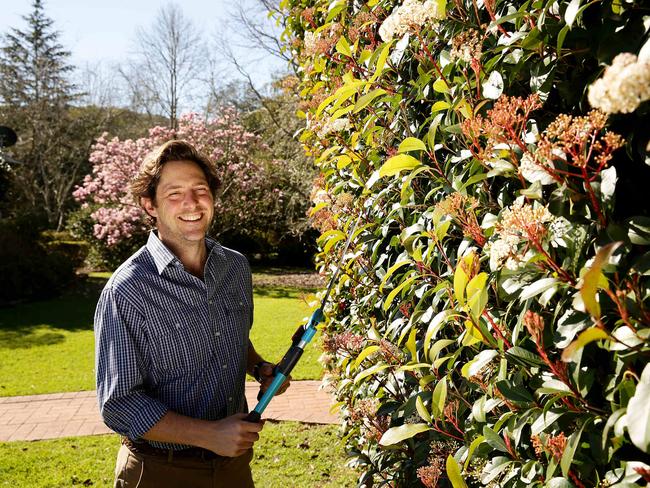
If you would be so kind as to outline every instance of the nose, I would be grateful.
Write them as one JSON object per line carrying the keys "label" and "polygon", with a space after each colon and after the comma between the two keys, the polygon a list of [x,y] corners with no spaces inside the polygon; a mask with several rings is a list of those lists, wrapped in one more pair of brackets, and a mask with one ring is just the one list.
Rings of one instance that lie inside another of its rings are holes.
{"label": "nose", "polygon": [[184,193],[183,203],[184,206],[191,206],[193,207],[197,205],[198,201],[198,199],[194,192],[195,191],[189,190]]}

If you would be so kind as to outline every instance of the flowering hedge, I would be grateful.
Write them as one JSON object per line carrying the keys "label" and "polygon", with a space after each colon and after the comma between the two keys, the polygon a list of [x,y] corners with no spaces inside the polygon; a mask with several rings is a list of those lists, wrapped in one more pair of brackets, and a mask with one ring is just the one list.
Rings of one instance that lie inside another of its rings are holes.
{"label": "flowering hedge", "polygon": [[589,2],[466,0],[348,1],[283,0],[286,46],[299,62],[305,129],[300,138],[323,172],[314,189],[313,223],[321,230],[319,259],[323,270],[331,274],[347,234],[354,237],[327,313],[324,361],[338,398],[348,448],[362,472],[359,483],[364,486],[546,486],[551,487],[636,486],[650,481],[650,222],[644,186],[649,180],[650,58],[647,4],[638,0]]}

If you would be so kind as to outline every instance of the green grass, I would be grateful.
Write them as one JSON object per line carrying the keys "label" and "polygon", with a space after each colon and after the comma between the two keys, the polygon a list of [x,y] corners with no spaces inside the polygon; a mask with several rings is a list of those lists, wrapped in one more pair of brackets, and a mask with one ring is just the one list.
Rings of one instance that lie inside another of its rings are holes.
{"label": "green grass", "polygon": [[[26,395],[69,391],[90,390],[94,388],[94,339],[92,327],[94,308],[105,277],[98,276],[89,280],[84,287],[84,293],[77,292],[56,299],[22,304],[0,309],[0,396]],[[279,361],[290,345],[290,338],[302,319],[311,312],[301,297],[304,292],[289,288],[258,288],[254,295],[255,319],[251,337],[256,348],[268,361]],[[294,379],[320,379],[321,368],[316,359],[320,353],[317,336],[292,374]]]}
{"label": "green grass", "polygon": [[[255,449],[255,457],[252,464],[253,476],[258,487],[342,487],[355,486],[356,474],[350,469],[344,467],[345,460],[336,431],[336,426],[312,426],[289,422],[273,423],[267,422]],[[114,468],[119,442],[116,435],[105,435],[30,442],[0,443],[0,486],[37,488],[70,486],[74,485],[100,487],[112,486]]]}

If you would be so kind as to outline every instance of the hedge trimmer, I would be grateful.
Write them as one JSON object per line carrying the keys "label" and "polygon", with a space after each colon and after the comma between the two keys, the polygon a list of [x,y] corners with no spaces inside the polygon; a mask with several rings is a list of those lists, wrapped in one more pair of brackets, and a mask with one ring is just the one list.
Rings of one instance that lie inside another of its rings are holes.
{"label": "hedge trimmer", "polygon": [[344,245],[339,261],[322,300],[319,307],[312,314],[307,324],[299,326],[292,338],[292,344],[281,360],[274,368],[274,378],[271,384],[265,392],[258,395],[258,403],[254,409],[249,413],[245,420],[252,422],[260,422],[261,415],[280,388],[302,356],[305,347],[312,339],[317,331],[317,325],[324,320],[324,315],[323,311],[332,289],[340,271],[347,250],[355,233],[361,218],[361,214],[357,220]]}

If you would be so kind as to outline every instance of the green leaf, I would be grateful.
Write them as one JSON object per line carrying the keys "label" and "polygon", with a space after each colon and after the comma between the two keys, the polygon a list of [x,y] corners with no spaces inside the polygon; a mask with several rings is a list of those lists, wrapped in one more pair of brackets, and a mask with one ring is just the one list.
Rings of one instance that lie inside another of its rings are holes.
{"label": "green leaf", "polygon": [[372,91],[360,97],[355,104],[353,113],[357,113],[363,109],[370,104],[373,100],[382,95],[386,93],[386,90],[379,88]]}
{"label": "green leaf", "polygon": [[590,423],[591,419],[588,419],[581,427],[578,431],[573,433],[569,438],[566,445],[564,452],[562,456],[560,464],[563,476],[567,476],[575,455],[575,452],[579,444],[580,438],[585,427]]}
{"label": "green leaf", "polygon": [[461,472],[460,467],[455,459],[452,455],[448,455],[446,462],[446,470],[447,476],[452,485],[453,488],[468,488],[462,476]]}
{"label": "green leaf", "polygon": [[451,106],[448,102],[444,101],[438,101],[433,104],[431,111],[433,113],[443,110],[447,109]]}
{"label": "green leaf", "polygon": [[427,132],[426,139],[429,148],[432,152],[434,150],[436,133],[439,126],[445,114],[436,114],[431,123]]}
{"label": "green leaf", "polygon": [[518,346],[514,346],[506,351],[506,357],[509,361],[526,366],[532,367],[536,367],[543,366],[545,364],[539,356],[525,349]]}
{"label": "green leaf", "polygon": [[454,275],[454,293],[456,298],[460,305],[465,305],[465,289],[469,280],[467,275],[459,263],[456,268]]}
{"label": "green leaf", "polygon": [[380,76],[383,71],[385,65],[393,43],[393,41],[388,42],[390,43],[385,44],[377,60],[375,72],[369,80],[372,84]]}
{"label": "green leaf", "polygon": [[392,302],[399,292],[400,292],[405,288],[411,285],[417,278],[417,276],[412,276],[411,278],[407,279],[390,292],[385,301],[383,305],[383,310],[386,311],[391,307]]}
{"label": "green leaf", "polygon": [[329,253],[332,248],[336,243],[340,241],[345,240],[346,236],[344,235],[335,235],[337,236],[332,236],[327,242],[323,248],[324,253]]}
{"label": "green leaf", "polygon": [[380,372],[388,368],[390,366],[386,364],[377,364],[363,371],[357,375],[354,379],[354,384],[359,383],[362,379]]}
{"label": "green leaf", "polygon": [[483,436],[485,437],[485,441],[494,449],[507,453],[508,453],[507,447],[503,439],[492,429],[486,425],[483,429]]}
{"label": "green leaf", "polygon": [[540,413],[539,417],[535,420],[531,426],[531,435],[537,435],[539,434],[549,427],[562,416],[566,412],[562,411],[555,411],[551,410],[551,411]]}
{"label": "green leaf", "polygon": [[425,335],[424,350],[426,356],[429,346],[430,342],[440,329],[447,321],[452,313],[452,310],[445,310],[438,313],[431,321],[428,327]]}
{"label": "green leaf", "polygon": [[601,270],[615,251],[623,242],[614,242],[602,247],[597,253],[590,268],[585,274],[583,278],[583,284],[580,290],[580,294],[587,310],[595,319],[600,319],[601,311],[599,303],[597,299],[597,293],[599,289],[608,287]]}
{"label": "green leaf", "polygon": [[499,353],[495,350],[483,350],[470,361],[464,365],[461,369],[461,373],[465,378],[469,378],[475,375],[495,358]]}
{"label": "green leaf", "polygon": [[565,21],[568,26],[572,26],[573,23],[578,13],[580,6],[581,0],[571,0],[565,11],[564,17]]}
{"label": "green leaf", "polygon": [[544,278],[538,280],[527,286],[523,289],[519,297],[520,301],[523,301],[542,293],[548,289],[556,285],[559,281],[555,278]]}
{"label": "green leaf", "polygon": [[442,417],[447,397],[447,385],[446,376],[437,383],[432,396],[432,403],[431,407],[432,413],[434,418],[439,419]]}
{"label": "green leaf", "polygon": [[379,287],[379,291],[382,292],[384,287],[389,280],[392,275],[401,267],[411,263],[411,260],[403,260],[396,263],[390,267],[382,279]]}
{"label": "green leaf", "polygon": [[477,274],[466,286],[467,303],[470,309],[470,312],[475,321],[478,322],[488,301],[488,292],[486,284],[488,278],[488,274],[484,272]]}
{"label": "green leaf", "polygon": [[427,410],[426,406],[425,406],[421,396],[417,396],[415,404],[416,404],[416,409],[418,413],[422,419],[429,423],[431,423],[431,417]]}
{"label": "green leaf", "polygon": [[466,470],[471,460],[473,453],[478,446],[485,441],[485,437],[482,435],[480,435],[474,439],[471,443],[468,449],[467,456],[467,457],[464,464],[464,467]]}
{"label": "green leaf", "polygon": [[637,447],[647,453],[650,453],[650,364],[647,364],[644,369],[634,395],[629,401],[627,409],[628,429],[630,438]]}
{"label": "green leaf", "polygon": [[433,346],[428,353],[428,357],[430,361],[435,361],[441,350],[457,341],[450,339],[442,339],[435,342]]}
{"label": "green leaf", "polygon": [[384,446],[393,445],[407,439],[411,438],[420,433],[427,431],[432,429],[427,424],[420,423],[416,424],[406,424],[388,429],[382,436],[379,442],[380,445]]}
{"label": "green leaf", "polygon": [[380,349],[380,346],[376,345],[371,345],[369,346],[368,346],[363,350],[361,352],[357,357],[354,363],[353,364],[353,368],[355,369],[359,367],[359,366],[366,358]]}
{"label": "green leaf", "polygon": [[555,477],[548,480],[544,486],[544,488],[576,488],[570,481],[565,478]]}
{"label": "green leaf", "polygon": [[417,361],[416,340],[417,328],[413,327],[409,335],[406,345],[406,347],[409,352],[411,356],[411,361]]}
{"label": "green leaf", "polygon": [[578,338],[574,340],[570,345],[565,348],[562,354],[562,360],[565,362],[573,361],[574,355],[580,351],[586,345],[592,342],[603,339],[607,339],[609,336],[607,332],[597,327],[592,327],[579,334]]}
{"label": "green leaf", "polygon": [[557,42],[557,50],[558,56],[560,55],[563,44],[567,34],[571,27],[572,26],[566,25],[560,30],[560,31],[558,35]]}
{"label": "green leaf", "polygon": [[636,216],[627,220],[626,223],[628,226],[628,237],[633,244],[640,245],[650,245],[650,217]]}
{"label": "green leaf", "polygon": [[383,164],[379,170],[379,177],[392,176],[399,174],[402,171],[415,169],[423,164],[418,159],[406,154],[400,154],[390,158]]}
{"label": "green leaf", "polygon": [[523,385],[517,386],[513,386],[509,380],[503,380],[496,383],[496,385],[503,397],[510,401],[520,403],[530,403],[534,402],[534,398]]}
{"label": "green leaf", "polygon": [[398,152],[401,153],[412,151],[426,151],[426,147],[424,143],[420,139],[413,137],[408,137],[399,145]]}
{"label": "green leaf", "polygon": [[439,93],[446,93],[450,90],[446,82],[441,78],[438,78],[433,84],[433,90]]}
{"label": "green leaf", "polygon": [[352,57],[352,54],[350,46],[344,36],[341,36],[338,41],[336,45],[336,51],[343,55],[348,57]]}

